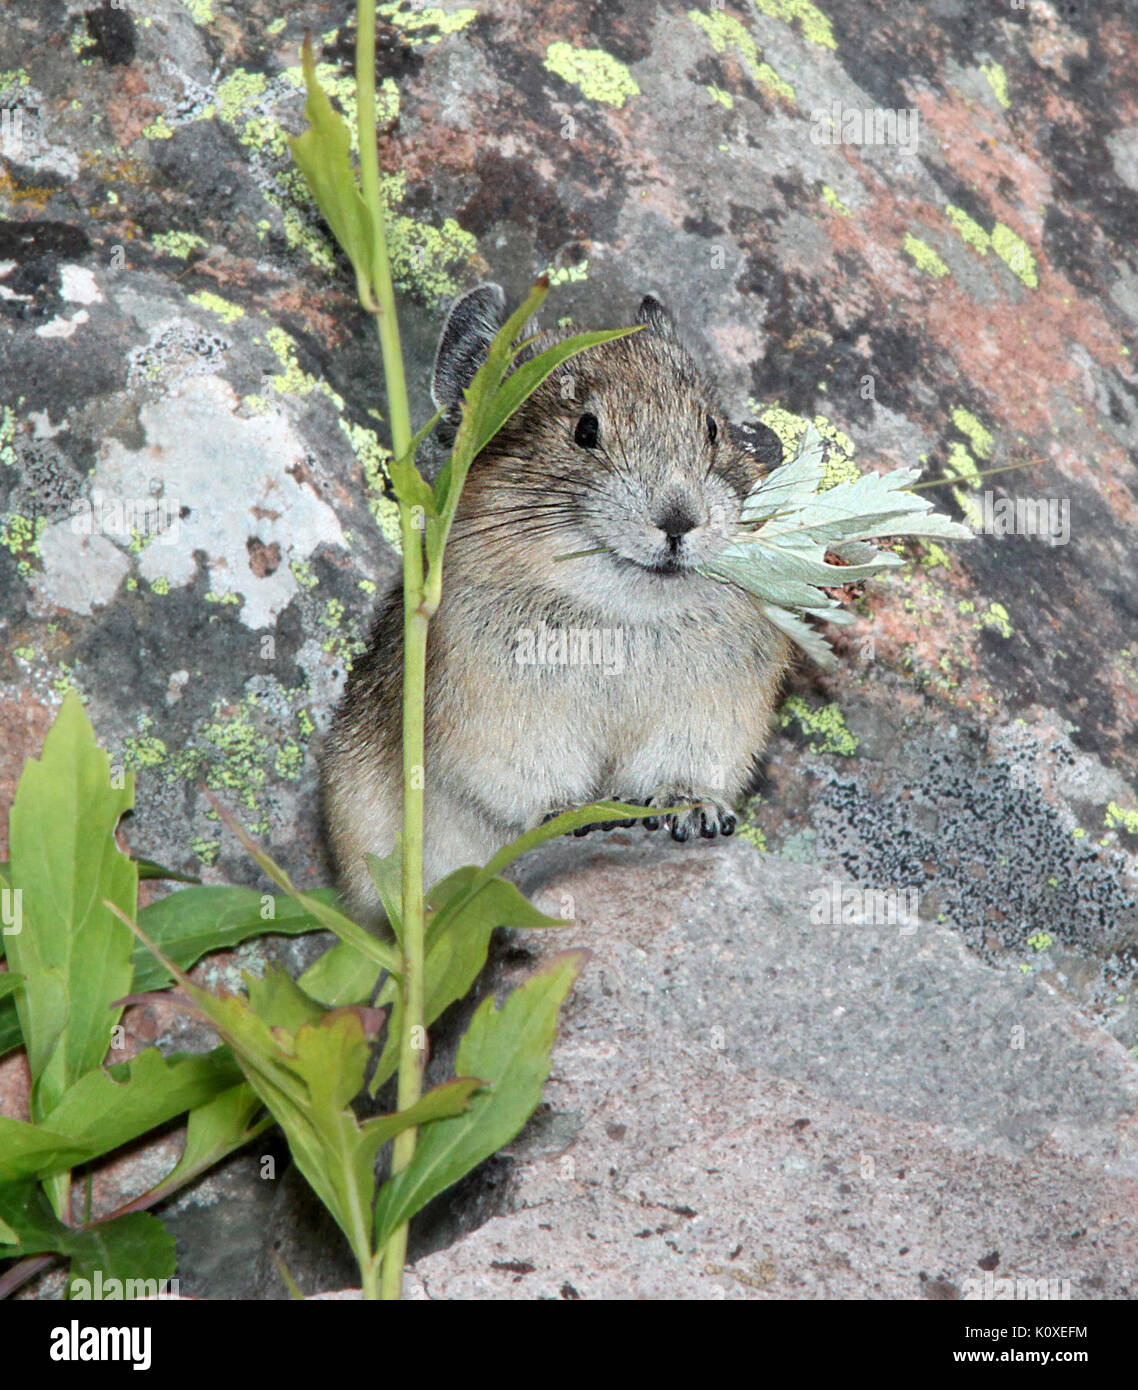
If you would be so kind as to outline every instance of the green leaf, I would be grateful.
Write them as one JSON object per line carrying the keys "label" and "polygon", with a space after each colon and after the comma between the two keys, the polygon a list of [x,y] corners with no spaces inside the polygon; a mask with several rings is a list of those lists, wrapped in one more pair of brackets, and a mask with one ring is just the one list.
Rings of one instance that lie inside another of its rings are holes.
{"label": "green leaf", "polygon": [[378,307],[373,294],[371,261],[374,232],[372,216],[361,194],[350,160],[350,134],[347,126],[318,84],[310,39],[306,34],[302,50],[302,65],[306,90],[305,114],[310,126],[298,137],[289,137],[287,141],[295,161],[304,177],[325,220],[354,268],[361,303],[371,312],[377,312]]}
{"label": "green leaf", "polygon": [[[87,1227],[76,1240],[69,1241],[71,1258],[67,1287],[69,1299],[83,1299],[101,1294],[103,1300],[119,1292],[110,1281],[121,1281],[123,1298],[130,1299],[156,1296],[163,1282],[172,1278],[176,1270],[176,1250],[174,1237],[157,1218],[147,1213],[135,1212]],[[85,1281],[86,1288],[79,1286],[78,1281]]]}
{"label": "green leaf", "polygon": [[461,420],[450,456],[440,471],[434,487],[437,511],[440,521],[433,525],[429,518],[426,532],[427,552],[432,564],[438,564],[469,468],[477,454],[477,441],[482,435],[482,423],[512,359],[513,344],[528,322],[539,310],[549,292],[548,276],[542,276],[531,288],[529,295],[507,320],[491,342],[486,356],[465,393]]}
{"label": "green leaf", "polygon": [[166,880],[194,884],[201,884],[200,877],[171,869],[145,857],[132,856],[137,867],[140,880]]}
{"label": "green leaf", "polygon": [[23,1037],[16,1009],[14,996],[0,999],[0,1057],[22,1045]]}
{"label": "green leaf", "polygon": [[[266,894],[251,888],[221,885],[203,885],[176,891],[140,910],[138,922],[147,938],[182,969],[188,969],[210,951],[229,948],[262,934],[297,935],[322,929],[323,924],[316,914],[290,898]],[[130,993],[139,993],[168,986],[173,977],[140,941],[133,950],[134,971]],[[332,890],[319,890],[306,896],[330,909],[336,896]]]}
{"label": "green leaf", "polygon": [[308,995],[328,1007],[334,1007],[365,1002],[373,996],[382,969],[373,961],[363,956],[351,946],[339,941],[300,976],[299,983]]}
{"label": "green leaf", "polygon": [[[512,883],[497,877],[486,878],[484,869],[468,866],[456,871],[430,890],[427,903],[437,909],[428,917],[425,974],[424,1024],[429,1027],[454,1001],[465,997],[486,962],[492,933],[499,927],[530,929],[569,925],[539,912]],[[391,1009],[385,1044],[368,1087],[372,1096],[393,1073],[398,1063],[398,1041],[402,1025],[402,997],[396,982],[388,980],[376,1002]]]}
{"label": "green leaf", "polygon": [[[295,935],[322,929],[325,924],[311,911],[286,896],[269,895],[250,888],[208,884],[174,892],[140,910],[138,921],[146,936],[176,965],[187,970],[209,951],[228,948],[260,935]],[[174,977],[140,941],[132,952],[133,974],[128,993],[135,994],[165,988]],[[6,974],[0,973],[0,1057],[21,1045],[22,1039],[14,999],[4,998]],[[371,964],[372,986],[351,998],[325,998],[314,991],[308,991],[327,1004],[356,1002],[372,992],[381,967]],[[313,902],[331,910],[337,898],[333,889],[320,889],[306,895]],[[352,960],[369,960],[353,952]],[[265,917],[267,899],[270,915]]]}
{"label": "green leaf", "polygon": [[83,1161],[87,1154],[86,1147],[41,1125],[0,1115],[0,1183],[35,1177],[47,1177],[66,1170]]}
{"label": "green leaf", "polygon": [[223,822],[238,839],[244,849],[272,881],[343,941],[355,947],[358,951],[395,975],[402,974],[402,960],[400,954],[388,944],[381,941],[333,907],[327,905],[321,895],[300,892],[295,888],[286,872],[275,863],[255,842],[234,815],[211,794],[206,793]]}
{"label": "green leaf", "polygon": [[396,940],[402,945],[402,864],[404,843],[402,831],[396,831],[393,851],[383,858],[370,854],[365,854],[365,862]]}
{"label": "green leaf", "polygon": [[225,1047],[203,1054],[182,1054],[166,1057],[151,1047],[129,1062],[90,1072],[72,1085],[57,1105],[44,1118],[43,1125],[84,1151],[84,1161],[112,1150],[144,1134],[179,1115],[204,1104],[240,1081],[240,1073],[232,1056]]}
{"label": "green leaf", "polygon": [[477,1010],[457,1050],[456,1069],[460,1074],[482,1076],[488,1088],[477,1093],[466,1114],[434,1123],[421,1133],[410,1165],[383,1185],[376,1202],[376,1244],[382,1247],[396,1228],[516,1135],[539,1103],[549,1068],[559,1009],[590,953],[582,950],[558,954],[523,985],[512,992],[499,1012],[490,997]]}
{"label": "green leaf", "polygon": [[[0,1245],[0,1259],[52,1253],[70,1257],[68,1297],[92,1296],[100,1291],[103,1298],[151,1296],[158,1292],[157,1283],[172,1277],[176,1268],[174,1238],[156,1218],[145,1213],[132,1213],[77,1229],[60,1222],[40,1188],[28,1183],[0,1183],[0,1234],[17,1237],[17,1241]],[[76,1287],[75,1280],[87,1280],[86,1288]]]}
{"label": "green leaf", "polygon": [[553,345],[518,367],[503,381],[480,416],[475,446],[475,455],[484,448],[543,381],[564,361],[590,348],[641,331],[642,325],[622,329],[588,332],[572,336]]}
{"label": "green leaf", "polygon": [[[243,1001],[234,997],[219,999],[183,981],[186,990],[232,1048],[246,1078],[286,1134],[294,1161],[344,1232],[361,1263],[371,1257],[371,1195],[374,1190],[373,1164],[380,1145],[403,1129],[460,1111],[481,1081],[469,1078],[432,1091],[415,1106],[394,1116],[378,1117],[361,1126],[350,1105],[362,1087],[369,1051],[362,1013],[351,1009],[333,1010],[293,1031],[283,1026],[272,1026]],[[280,1005],[280,997],[273,997],[274,1012]]]}
{"label": "green leaf", "polygon": [[[485,962],[493,929],[500,926],[524,929],[568,925],[537,911],[511,883],[496,876],[519,856],[540,844],[589,823],[668,814],[685,808],[644,807],[606,801],[564,812],[501,848],[486,867],[464,866],[427,891],[427,904],[434,909],[427,924],[425,1023],[428,1027],[450,1004],[467,993]],[[385,1044],[368,1087],[372,1096],[394,1072],[398,1061],[398,1038],[401,1025],[401,994],[395,981],[386,981],[375,1003],[391,1009]]]}
{"label": "green leaf", "polygon": [[328,1012],[321,1004],[310,997],[288,974],[279,963],[270,963],[261,979],[244,972],[243,977],[250,1007],[256,1015],[272,1028],[293,1032],[307,1024],[319,1023]]}
{"label": "green leaf", "polygon": [[[448,928],[450,921],[489,882],[522,855],[540,845],[587,824],[664,815],[687,808],[676,807],[670,808],[638,806],[612,801],[600,801],[565,812],[524,833],[498,850],[484,868],[472,870],[465,868],[458,871],[463,877],[458,891],[448,895],[432,925],[432,930],[437,934]],[[547,919],[537,925],[553,925],[552,921]]]}
{"label": "green leaf", "polygon": [[227,1089],[191,1111],[188,1118],[185,1147],[177,1164],[153,1192],[160,1193],[176,1190],[229,1154],[241,1148],[273,1124],[270,1116],[254,1120],[264,1107],[260,1098],[249,1084],[243,1081]]}
{"label": "green leaf", "polygon": [[439,409],[413,437],[403,458],[398,460],[392,459],[387,462],[386,469],[398,500],[406,507],[422,506],[425,516],[437,517],[434,491],[418,471],[414,461],[420,446],[441,420],[443,412]]}
{"label": "green leaf", "polygon": [[103,903],[107,898],[131,916],[137,907],[137,868],[115,845],[114,833],[119,817],[133,805],[133,779],[128,773],[122,790],[112,787],[108,755],[99,748],[81,702],[73,692],[67,696],[45,740],[41,760],[27,760],[10,814],[11,882],[20,899],[24,928],[7,939],[8,960],[26,979],[15,999],[33,1081],[32,1118],[44,1116],[77,1078],[101,1064],[123,1008],[112,1005],[129,991],[131,976],[131,933]]}
{"label": "green leaf", "polygon": [[0,972],[0,999],[12,993],[23,984],[24,976],[12,971]]}

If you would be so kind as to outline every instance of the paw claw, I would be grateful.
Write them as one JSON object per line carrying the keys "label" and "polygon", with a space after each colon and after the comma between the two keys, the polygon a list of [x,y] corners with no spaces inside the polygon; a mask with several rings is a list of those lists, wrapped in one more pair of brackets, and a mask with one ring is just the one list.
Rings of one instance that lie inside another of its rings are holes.
{"label": "paw claw", "polygon": [[689,817],[680,818],[671,815],[668,819],[671,835],[674,841],[682,843],[687,841],[690,835]]}

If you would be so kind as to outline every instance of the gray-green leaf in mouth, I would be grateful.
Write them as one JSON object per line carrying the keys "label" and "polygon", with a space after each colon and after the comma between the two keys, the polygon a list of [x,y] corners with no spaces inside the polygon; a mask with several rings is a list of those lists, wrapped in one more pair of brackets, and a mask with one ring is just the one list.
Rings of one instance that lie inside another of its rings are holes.
{"label": "gray-green leaf in mouth", "polygon": [[[815,427],[807,427],[794,458],[763,478],[744,499],[740,526],[726,547],[700,571],[716,580],[735,585],[756,596],[766,616],[825,670],[836,664],[829,642],[806,621],[811,616],[845,626],[856,620],[826,589],[864,580],[905,563],[896,553],[870,543],[876,537],[934,537],[953,540],[973,539],[972,530],[934,510],[931,502],[911,490],[921,475],[914,469],[898,469],[883,475],[871,473],[820,491],[823,474],[823,443]],[[841,559],[842,565],[826,563],[827,551]]]}

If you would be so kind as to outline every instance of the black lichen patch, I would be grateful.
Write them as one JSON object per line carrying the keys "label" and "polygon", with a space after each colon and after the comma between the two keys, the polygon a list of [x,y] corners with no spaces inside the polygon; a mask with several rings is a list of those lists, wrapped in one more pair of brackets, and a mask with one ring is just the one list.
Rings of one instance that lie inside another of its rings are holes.
{"label": "black lichen patch", "polygon": [[40,221],[0,221],[0,261],[15,261],[15,265],[4,278],[5,295],[0,300],[0,316],[10,320],[42,322],[55,317],[62,308],[60,267],[66,261],[75,261],[86,256],[90,248],[90,240],[83,230],[66,223],[44,220]]}
{"label": "black lichen patch", "polygon": [[1138,904],[1115,869],[1103,861],[1090,839],[1073,837],[1056,809],[1008,763],[982,765],[965,753],[931,749],[920,771],[906,769],[904,795],[835,774],[819,791],[813,814],[820,837],[835,848],[842,867],[852,878],[898,889],[935,890],[937,916],[960,931],[970,947],[994,963],[1007,948],[1020,949],[1039,931],[1102,960],[1114,953],[1138,928]]}
{"label": "black lichen patch", "polygon": [[84,17],[88,34],[92,42],[83,49],[84,58],[100,58],[109,66],[129,65],[135,57],[135,29],[133,17],[125,6],[114,7],[109,0],[104,0],[100,8],[85,11]]}
{"label": "black lichen patch", "polygon": [[614,4],[609,0],[593,0],[585,9],[584,19],[596,47],[603,49],[625,64],[630,64],[643,59],[651,53],[653,37],[660,8],[653,0],[626,0],[620,4]]}
{"label": "black lichen patch", "polygon": [[[413,45],[407,43],[403,33],[398,27],[377,20],[375,40],[377,79],[381,81],[387,77],[400,81],[406,78],[414,78],[423,66],[424,60]],[[355,23],[338,31],[334,41],[323,46],[322,61],[338,63],[346,72],[354,71],[355,57]],[[418,31],[425,34],[432,32],[428,27]]]}
{"label": "black lichen patch", "polygon": [[22,265],[49,256],[75,261],[85,256],[90,247],[90,240],[83,228],[63,222],[44,220],[18,221],[0,220],[0,260],[13,260]]}
{"label": "black lichen patch", "polygon": [[556,188],[547,184],[535,173],[526,159],[506,159],[494,150],[486,150],[478,156],[474,169],[480,182],[478,190],[462,208],[459,219],[464,227],[478,236],[483,236],[491,228],[502,223],[526,227],[544,253],[552,255],[567,242],[578,239],[583,233],[564,204]]}
{"label": "black lichen patch", "polygon": [[[759,400],[778,400],[790,410],[804,415],[830,410],[829,401],[840,399],[847,418],[866,427],[872,424],[875,398],[888,398],[891,409],[920,411],[920,402],[928,396],[928,384],[924,379],[935,356],[918,330],[888,316],[884,307],[862,314],[849,323],[838,322],[832,299],[813,281],[766,263],[765,353],[752,369],[753,393]],[[872,378],[872,396],[863,392],[864,378]],[[751,258],[746,274],[753,274],[758,258]]]}

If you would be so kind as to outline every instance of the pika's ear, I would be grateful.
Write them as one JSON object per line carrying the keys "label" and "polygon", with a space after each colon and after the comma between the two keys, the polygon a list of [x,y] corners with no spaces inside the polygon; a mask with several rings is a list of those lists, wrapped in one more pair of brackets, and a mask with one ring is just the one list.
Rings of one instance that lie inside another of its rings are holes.
{"label": "pika's ear", "polygon": [[647,325],[649,331],[672,341],[679,341],[674,321],[666,307],[654,295],[646,295],[642,300],[636,315],[636,323]]}
{"label": "pika's ear", "polygon": [[432,377],[431,394],[437,408],[449,415],[457,409],[476,372],[485,360],[491,342],[506,320],[504,291],[499,284],[487,283],[472,290],[457,299],[450,310],[439,340]]}

